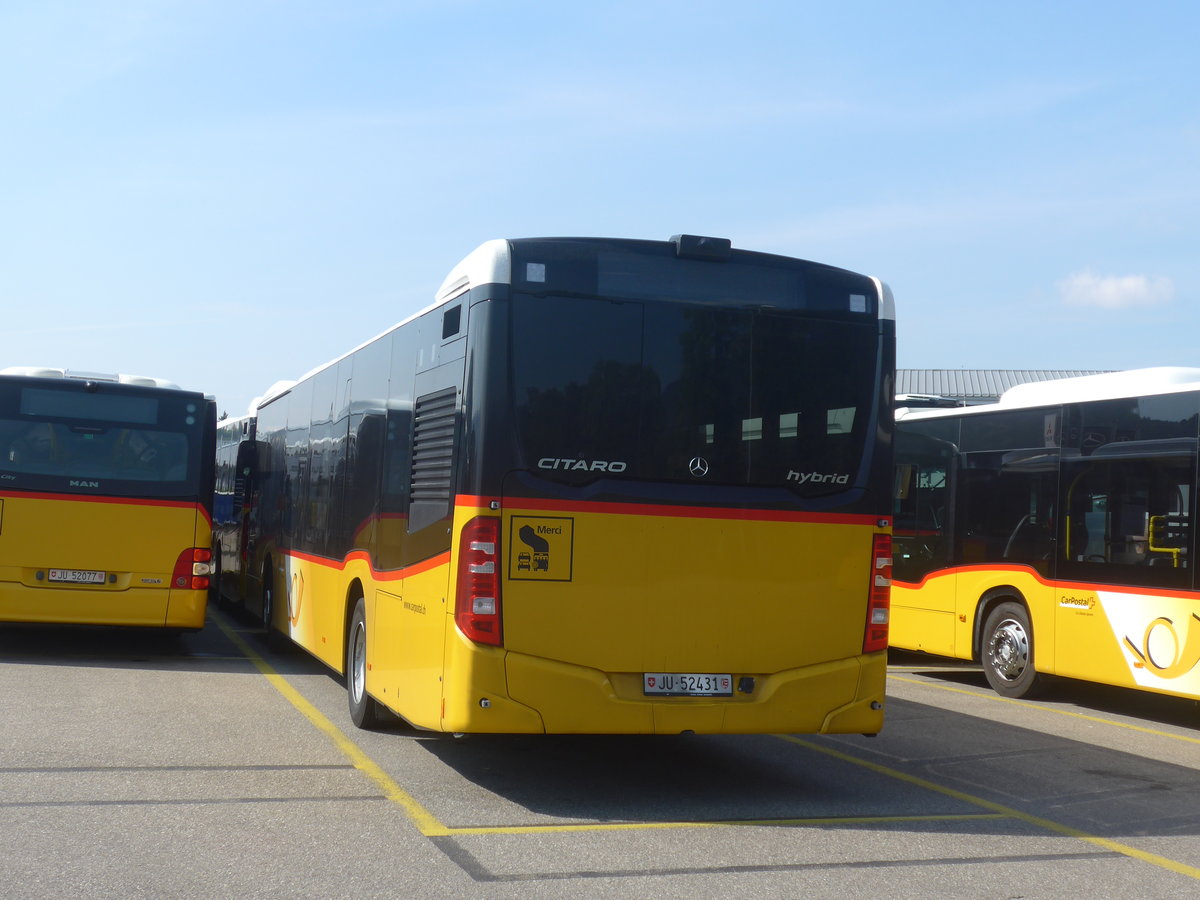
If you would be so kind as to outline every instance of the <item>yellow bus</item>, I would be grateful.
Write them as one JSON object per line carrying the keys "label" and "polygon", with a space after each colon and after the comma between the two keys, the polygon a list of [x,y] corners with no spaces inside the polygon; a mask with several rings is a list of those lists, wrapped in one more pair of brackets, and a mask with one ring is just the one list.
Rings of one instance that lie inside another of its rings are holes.
{"label": "yellow bus", "polygon": [[888,605],[894,306],[882,282],[830,266],[733,249],[728,240],[682,235],[667,241],[559,238],[490,241],[452,269],[429,308],[263,401],[257,408],[257,440],[269,446],[261,473],[254,561],[262,596],[246,600],[282,632],[347,678],[352,721],[368,728],[384,706],[419,728],[450,732],[557,733],[878,732],[883,720]]}
{"label": "yellow bus", "polygon": [[0,621],[150,626],[179,629],[203,628],[209,584],[215,400],[157,379],[20,367],[0,370]]}
{"label": "yellow bus", "polygon": [[891,646],[981,662],[991,687],[1009,698],[1032,695],[1049,674],[1188,697],[1200,697],[1200,591],[1193,568],[1200,383],[1200,369],[1159,368],[1095,375],[1013,387],[997,403],[957,409],[898,410],[896,435],[895,576]]}

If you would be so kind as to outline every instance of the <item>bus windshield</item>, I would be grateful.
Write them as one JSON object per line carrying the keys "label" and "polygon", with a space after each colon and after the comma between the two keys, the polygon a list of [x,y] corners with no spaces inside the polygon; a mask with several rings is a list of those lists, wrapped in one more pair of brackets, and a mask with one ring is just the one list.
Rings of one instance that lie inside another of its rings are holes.
{"label": "bus windshield", "polygon": [[67,493],[101,493],[135,497],[168,498],[194,496],[199,489],[202,435],[205,419],[200,398],[165,394],[161,390],[107,392],[103,384],[86,391],[82,384],[23,384],[0,384],[0,478],[6,488]]}
{"label": "bus windshield", "polygon": [[873,317],[834,317],[770,308],[722,308],[713,305],[623,301],[515,294],[512,305],[510,351],[514,403],[524,466],[552,479],[578,484],[606,474],[622,478],[789,487],[802,496],[821,496],[856,486],[875,399],[878,335]]}

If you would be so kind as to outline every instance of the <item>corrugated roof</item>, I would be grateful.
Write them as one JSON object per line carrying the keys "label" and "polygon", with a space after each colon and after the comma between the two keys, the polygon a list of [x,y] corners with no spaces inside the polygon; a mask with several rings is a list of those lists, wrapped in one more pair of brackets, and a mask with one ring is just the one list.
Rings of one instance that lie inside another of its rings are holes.
{"label": "corrugated roof", "polygon": [[954,398],[969,402],[996,399],[1007,389],[1019,384],[1098,374],[1113,370],[997,370],[928,369],[897,369],[896,394],[923,394]]}

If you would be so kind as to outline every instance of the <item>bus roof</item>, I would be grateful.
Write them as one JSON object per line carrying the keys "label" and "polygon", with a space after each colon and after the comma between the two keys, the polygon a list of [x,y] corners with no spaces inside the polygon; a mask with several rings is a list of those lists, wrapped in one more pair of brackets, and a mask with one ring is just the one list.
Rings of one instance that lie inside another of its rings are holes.
{"label": "bus roof", "polygon": [[[276,400],[296,385],[335,365],[367,345],[468,291],[473,286],[493,283],[512,284],[511,244],[515,241],[532,240],[579,241],[592,242],[599,241],[634,244],[655,242],[632,239],[606,238],[538,238],[534,239],[494,239],[483,242],[453,267],[436,292],[432,303],[333,359],[317,365],[295,380],[276,382],[262,395],[251,400],[250,413],[255,414],[259,407]],[[877,278],[866,276],[876,287],[880,299],[879,318],[895,320],[895,306],[893,293],[886,283]],[[662,243],[674,243],[679,246],[680,241],[723,241],[723,239],[702,238],[686,235],[677,235]],[[753,251],[740,251],[760,255]]]}
{"label": "bus roof", "polygon": [[435,300],[437,304],[465,291],[473,285],[493,283],[511,283],[511,261],[510,242],[505,239],[493,239],[485,242],[461,260],[448,274],[435,294]]}
{"label": "bus roof", "polygon": [[[672,236],[670,240],[660,242],[632,239],[606,238],[569,238],[497,239],[486,241],[465,257],[450,271],[435,294],[434,307],[478,285],[491,283],[512,284],[512,242],[524,240],[547,241],[578,241],[633,245],[674,244],[678,255],[693,258],[707,258],[703,250],[697,251],[691,248],[722,244],[726,254],[731,250],[729,240],[681,234]],[[868,276],[875,285],[880,299],[879,318],[895,320],[894,298],[890,287],[879,279]],[[762,257],[771,256],[756,251],[732,250],[744,255]]]}
{"label": "bus roof", "polygon": [[119,373],[100,373],[58,368],[19,366],[11,366],[0,369],[1,376],[48,378],[108,382],[147,387],[181,390],[179,384],[160,378]]}
{"label": "bus roof", "polygon": [[1100,400],[1125,398],[1200,390],[1200,368],[1172,367],[1151,367],[1147,368],[1015,385],[1003,393],[997,402],[950,409],[927,409],[901,408],[897,410],[897,420],[951,417],[1011,409],[1019,409]]}

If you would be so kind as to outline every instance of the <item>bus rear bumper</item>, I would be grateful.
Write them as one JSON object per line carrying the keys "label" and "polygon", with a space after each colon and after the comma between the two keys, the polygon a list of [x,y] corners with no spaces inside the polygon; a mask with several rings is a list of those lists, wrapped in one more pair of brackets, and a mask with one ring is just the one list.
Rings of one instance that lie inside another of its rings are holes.
{"label": "bus rear bumper", "polygon": [[641,673],[605,673],[589,668],[511,653],[505,659],[510,699],[540,714],[546,733],[624,733],[628,734],[729,733],[876,733],[883,727],[886,654],[833,661],[754,678],[754,690],[729,697],[646,697],[642,692]]}
{"label": "bus rear bumper", "polygon": [[161,588],[137,589],[111,589],[107,587],[68,587],[32,586],[11,582],[0,582],[0,622],[166,627],[186,629],[200,629],[204,626],[207,597],[207,591],[177,590]]}

